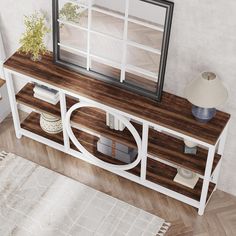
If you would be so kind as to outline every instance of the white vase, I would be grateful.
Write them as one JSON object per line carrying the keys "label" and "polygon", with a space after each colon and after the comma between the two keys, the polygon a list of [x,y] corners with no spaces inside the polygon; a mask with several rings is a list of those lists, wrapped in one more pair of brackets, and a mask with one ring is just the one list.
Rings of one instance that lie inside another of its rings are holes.
{"label": "white vase", "polygon": [[62,122],[60,118],[58,117],[52,116],[45,113],[41,113],[40,120],[40,125],[42,129],[46,132],[50,134],[56,134],[62,132]]}

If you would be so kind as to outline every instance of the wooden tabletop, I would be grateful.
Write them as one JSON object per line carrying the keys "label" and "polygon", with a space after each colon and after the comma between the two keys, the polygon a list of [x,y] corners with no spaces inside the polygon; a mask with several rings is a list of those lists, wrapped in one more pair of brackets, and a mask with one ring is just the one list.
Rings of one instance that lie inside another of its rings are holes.
{"label": "wooden tabletop", "polygon": [[4,63],[4,67],[17,72],[34,78],[52,85],[72,92],[94,100],[101,103],[123,111],[138,117],[163,126],[208,143],[211,144],[215,144],[227,123],[231,115],[217,110],[216,116],[211,121],[206,124],[198,123],[193,117],[191,113],[191,104],[186,99],[163,91],[162,101],[158,102],[126,90],[78,73],[54,64],[51,52],[44,56],[41,62],[33,62],[27,55],[16,53]]}

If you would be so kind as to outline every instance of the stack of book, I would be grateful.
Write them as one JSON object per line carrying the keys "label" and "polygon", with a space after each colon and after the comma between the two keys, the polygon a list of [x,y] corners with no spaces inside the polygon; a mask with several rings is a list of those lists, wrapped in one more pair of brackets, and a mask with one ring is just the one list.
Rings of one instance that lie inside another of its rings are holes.
{"label": "stack of book", "polygon": [[121,144],[112,140],[108,138],[102,137],[101,136],[99,140],[97,143],[97,148],[98,152],[102,153],[106,155],[121,161],[125,163],[131,163],[136,159],[137,155],[138,154],[137,149],[131,148],[123,144]]}
{"label": "stack of book", "polygon": [[59,102],[60,98],[59,97],[59,93],[58,91],[47,87],[43,85],[37,84],[36,83],[33,92],[34,90],[34,97],[49,103],[55,105]]}

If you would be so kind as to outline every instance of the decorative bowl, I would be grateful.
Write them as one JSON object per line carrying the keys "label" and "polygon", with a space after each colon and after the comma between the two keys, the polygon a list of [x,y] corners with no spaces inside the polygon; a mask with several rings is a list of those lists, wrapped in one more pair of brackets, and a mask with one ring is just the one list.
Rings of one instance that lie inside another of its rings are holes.
{"label": "decorative bowl", "polygon": [[40,125],[43,130],[47,133],[52,134],[56,134],[62,132],[62,122],[60,118],[49,115],[45,113],[41,113],[40,120]]}
{"label": "decorative bowl", "polygon": [[178,174],[182,177],[186,179],[192,179],[196,177],[196,173],[193,172],[185,169],[183,168],[178,168],[177,171],[178,169]]}

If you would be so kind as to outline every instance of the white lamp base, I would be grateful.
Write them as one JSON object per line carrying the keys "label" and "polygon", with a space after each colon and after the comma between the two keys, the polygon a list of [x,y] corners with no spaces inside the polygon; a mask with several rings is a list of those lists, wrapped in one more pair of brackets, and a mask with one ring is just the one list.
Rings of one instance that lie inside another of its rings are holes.
{"label": "white lamp base", "polygon": [[192,177],[194,178],[185,178],[178,173],[177,174],[174,179],[174,181],[185,186],[190,188],[193,189],[197,183],[199,179],[199,176],[197,174]]}

